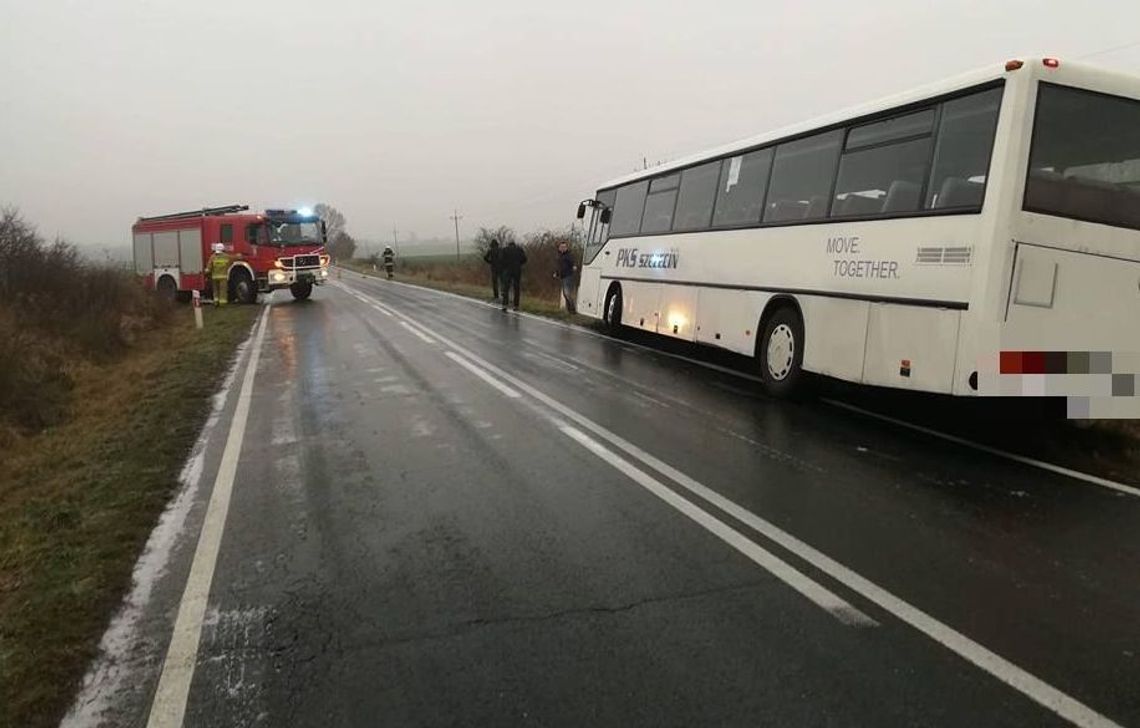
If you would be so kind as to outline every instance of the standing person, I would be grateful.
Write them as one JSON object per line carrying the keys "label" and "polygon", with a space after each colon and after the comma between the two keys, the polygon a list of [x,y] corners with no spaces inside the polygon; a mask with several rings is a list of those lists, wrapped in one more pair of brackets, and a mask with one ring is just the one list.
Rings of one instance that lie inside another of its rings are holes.
{"label": "standing person", "polygon": [[214,306],[226,305],[228,301],[228,285],[229,269],[232,261],[230,255],[226,253],[224,245],[220,243],[216,243],[212,246],[213,252],[207,263],[207,269],[212,282]]}
{"label": "standing person", "polygon": [[571,315],[576,313],[576,307],[574,299],[574,275],[577,269],[573,255],[569,250],[568,241],[560,241],[558,245],[557,268],[553,276],[560,281],[562,295],[566,302],[567,309]]}
{"label": "standing person", "polygon": [[394,269],[394,253],[391,247],[386,246],[383,252],[383,261],[387,276],[389,280],[393,279]]}
{"label": "standing person", "polygon": [[507,311],[512,286],[514,293],[514,310],[519,310],[521,277],[521,268],[528,261],[525,252],[512,238],[500,252],[500,263],[502,271],[502,310]]}
{"label": "standing person", "polygon": [[493,300],[499,299],[499,284],[502,273],[500,258],[501,258],[501,251],[498,239],[492,239],[488,249],[483,258],[484,262],[490,265],[493,296]]}

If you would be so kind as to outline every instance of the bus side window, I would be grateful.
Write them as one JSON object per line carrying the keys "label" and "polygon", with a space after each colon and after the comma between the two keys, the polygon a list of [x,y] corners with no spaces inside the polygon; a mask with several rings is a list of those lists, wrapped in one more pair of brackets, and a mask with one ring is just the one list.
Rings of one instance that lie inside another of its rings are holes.
{"label": "bus side window", "polygon": [[764,217],[764,222],[787,222],[805,219],[818,219],[827,215],[827,201],[830,196],[843,138],[842,130],[835,130],[785,143],[777,147]]}
{"label": "bus side window", "polygon": [[855,217],[918,211],[920,207],[922,185],[928,176],[935,116],[934,107],[850,128],[840,164],[831,215],[835,217]]}
{"label": "bus side window", "polygon": [[765,199],[774,150],[770,147],[725,159],[722,164],[712,222],[713,227],[748,224],[753,225],[760,221]]}
{"label": "bus side window", "polygon": [[700,230],[709,227],[713,209],[721,167],[721,163],[716,161],[684,170],[681,176],[681,182],[673,220],[672,231]]}
{"label": "bus side window", "polygon": [[611,236],[635,235],[639,232],[649,183],[647,179],[629,184],[618,189],[610,231]]}
{"label": "bus side window", "polygon": [[1002,95],[1002,88],[995,88],[943,103],[934,157],[925,203],[926,209],[967,208],[980,208],[983,198]]}

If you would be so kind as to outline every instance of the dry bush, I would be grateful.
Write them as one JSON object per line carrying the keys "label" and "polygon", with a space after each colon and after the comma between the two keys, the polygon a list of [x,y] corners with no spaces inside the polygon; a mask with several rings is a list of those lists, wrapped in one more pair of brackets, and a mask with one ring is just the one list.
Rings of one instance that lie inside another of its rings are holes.
{"label": "dry bush", "polygon": [[[560,295],[560,283],[555,277],[558,242],[565,240],[571,244],[571,250],[580,266],[581,256],[580,236],[576,228],[561,230],[541,230],[525,234],[521,243],[527,254],[527,262],[523,269],[521,290],[523,296],[557,302]],[[442,258],[423,260],[412,259],[397,263],[401,273],[443,283],[477,285],[490,287],[490,273],[480,254],[465,256],[458,261]],[[492,237],[501,241],[516,239],[515,233],[509,227],[501,226],[494,228],[481,228],[476,237],[477,248],[484,251]]]}
{"label": "dry bush", "polygon": [[48,243],[13,209],[0,210],[0,333],[8,354],[4,368],[0,368],[0,423],[34,431],[56,423],[64,416],[71,388],[67,365],[78,360],[108,360],[126,352],[141,332],[150,329],[170,315],[170,307],[145,288],[131,271],[84,261],[75,247],[61,240]]}

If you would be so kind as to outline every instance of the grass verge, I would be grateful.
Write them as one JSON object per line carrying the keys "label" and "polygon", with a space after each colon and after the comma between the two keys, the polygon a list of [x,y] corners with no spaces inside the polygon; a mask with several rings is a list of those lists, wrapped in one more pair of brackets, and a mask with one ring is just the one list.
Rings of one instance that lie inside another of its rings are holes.
{"label": "grass verge", "polygon": [[152,528],[177,486],[179,472],[211,408],[211,399],[228,368],[236,346],[247,336],[260,307],[235,306],[204,310],[207,325],[201,332],[193,328],[191,308],[177,308],[166,325],[144,334],[129,353],[112,363],[75,365],[72,409],[63,425],[0,446],[0,587],[0,726],[56,726],[70,702],[110,618],[130,584],[132,568]]}

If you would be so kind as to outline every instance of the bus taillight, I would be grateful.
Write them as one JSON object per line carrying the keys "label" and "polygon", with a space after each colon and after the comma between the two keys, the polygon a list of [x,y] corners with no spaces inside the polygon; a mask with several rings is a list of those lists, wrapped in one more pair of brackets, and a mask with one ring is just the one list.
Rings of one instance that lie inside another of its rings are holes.
{"label": "bus taillight", "polygon": [[1024,65],[1022,61],[1014,59],[1016,60],[1010,60],[1006,62],[1005,67],[1005,71],[1014,71],[1020,69]]}
{"label": "bus taillight", "polygon": [[1059,67],[1060,61],[1056,58],[1044,58],[1042,61],[1045,67],[1054,69]]}

